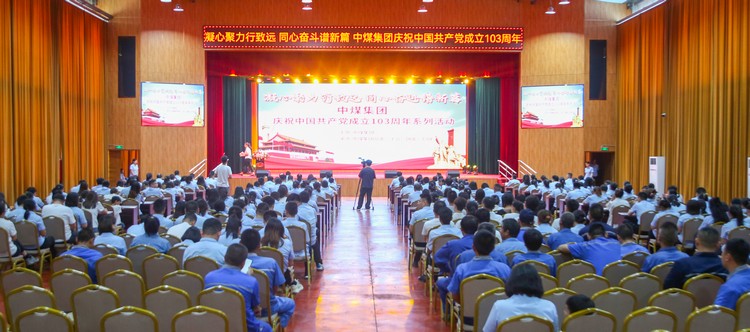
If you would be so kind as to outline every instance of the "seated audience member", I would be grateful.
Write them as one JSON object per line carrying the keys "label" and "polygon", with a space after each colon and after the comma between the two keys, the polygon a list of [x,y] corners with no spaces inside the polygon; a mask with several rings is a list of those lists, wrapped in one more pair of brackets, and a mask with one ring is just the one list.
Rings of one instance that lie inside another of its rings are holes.
{"label": "seated audience member", "polygon": [[592,204],[589,208],[589,224],[581,229],[578,234],[585,238],[583,240],[591,240],[586,236],[589,232],[589,227],[594,224],[597,224],[603,226],[605,230],[605,235],[610,238],[616,239],[615,229],[609,225],[604,222],[604,211],[602,205],[598,204]]}
{"label": "seated audience member", "polygon": [[472,260],[458,266],[450,278],[441,278],[436,283],[444,308],[447,292],[450,292],[455,300],[459,299],[460,284],[466,278],[479,274],[486,274],[497,277],[506,282],[510,274],[510,269],[507,264],[501,263],[493,260],[489,255],[494,249],[495,245],[494,235],[490,232],[484,231],[478,231],[472,238],[472,250],[476,256]]}
{"label": "seated audience member", "polygon": [[[41,249],[49,248],[51,251],[54,258],[56,252],[54,247],[55,239],[51,236],[47,236],[45,226],[42,218],[34,212],[37,207],[37,203],[32,199],[28,198],[23,201],[23,207],[24,213],[20,216],[23,217],[15,222],[18,223],[24,220],[34,223],[37,227],[39,235],[39,245]],[[32,249],[37,249],[35,248],[24,248],[25,250]]]}
{"label": "seated audience member", "polygon": [[77,222],[72,210],[69,207],[65,206],[65,196],[61,193],[57,193],[52,196],[52,200],[51,204],[45,205],[42,209],[42,218],[53,216],[57,217],[63,220],[65,237],[65,241],[69,243],[74,243],[75,239],[74,235],[77,231]]}
{"label": "seated audience member", "polygon": [[673,288],[682,288],[686,280],[699,274],[708,273],[713,274],[725,279],[728,273],[726,269],[722,266],[722,259],[716,254],[719,247],[719,232],[711,227],[707,227],[699,230],[695,242],[696,251],[693,256],[677,260],[664,281],[664,289]]}
{"label": "seated audience member", "polygon": [[[565,212],[567,212],[574,213],[579,210],[580,205],[578,201],[576,200],[567,199],[566,201],[565,199]],[[586,222],[582,222],[580,227],[574,227],[571,229],[574,233],[579,234],[580,229],[584,227]],[[560,224],[559,226],[560,221],[559,218],[555,220],[554,220],[552,224],[553,228],[560,229]]]}
{"label": "seated audience member", "polygon": [[594,301],[587,296],[583,294],[577,294],[570,297],[566,300],[566,306],[564,310],[566,317],[579,311],[587,309],[596,307]]}
{"label": "seated audience member", "polygon": [[739,238],[735,238],[728,241],[725,245],[721,258],[723,266],[728,270],[729,274],[726,281],[720,288],[716,297],[714,304],[735,310],[738,299],[744,294],[750,291],[750,270],[748,265],[748,255],[750,255],[750,245],[743,239]]}
{"label": "seated audience member", "polygon": [[519,227],[520,225],[519,233],[517,237],[518,241],[523,241],[523,236],[526,230],[534,229],[534,221],[535,215],[533,211],[529,209],[525,209],[520,212],[519,218]]}
{"label": "seated audience member", "polygon": [[153,204],[154,216],[159,222],[160,226],[168,229],[174,226],[174,222],[164,216],[166,208],[167,201],[162,198],[158,198],[160,199],[155,200]]}
{"label": "seated audience member", "polygon": [[[300,221],[298,216],[297,216],[299,208],[297,202],[291,201],[286,203],[285,208],[285,214],[286,218],[281,222],[285,227],[294,226],[300,227],[305,231],[306,239],[309,247],[307,248],[308,252],[312,249],[313,253],[313,257],[315,260],[316,270],[321,271],[324,269],[320,252],[320,245],[318,242],[318,235],[317,220],[307,223]],[[304,252],[296,252],[295,256],[304,256]],[[307,228],[309,224],[310,228]]]}
{"label": "seated audience member", "polygon": [[[457,259],[456,266],[460,265],[467,262],[471,261],[476,255],[473,249],[469,249],[461,253],[460,253]],[[492,258],[492,260],[508,265],[507,257],[504,253],[493,248],[492,252],[488,255]],[[497,232],[494,224],[487,222],[478,224],[477,232],[483,230],[488,232],[493,233]],[[495,247],[498,245],[496,243]]]}
{"label": "seated audience member", "polygon": [[200,241],[201,239],[201,230],[196,227],[192,226],[186,230],[181,238],[182,242],[174,245],[173,247],[182,245],[189,246]]}
{"label": "seated audience member", "polygon": [[628,212],[628,216],[624,219],[626,224],[630,224],[634,229],[638,228],[639,224],[642,214],[648,211],[653,211],[656,207],[649,200],[649,193],[645,191],[638,192],[638,201],[632,206]]}
{"label": "seated audience member", "polygon": [[[21,244],[17,239],[17,231],[14,224],[11,220],[5,219],[6,212],[8,208],[4,200],[0,198],[0,228],[3,228],[8,234],[8,242],[10,251],[5,255],[9,255],[12,257],[24,256],[27,266],[35,264],[39,260],[33,256],[27,255],[23,248]],[[0,192],[0,197],[2,194]]]}
{"label": "seated audience member", "polygon": [[[80,230],[88,227],[88,222],[83,211],[79,206],[79,195],[75,192],[67,194],[65,202],[65,206],[71,209],[76,220],[76,229]],[[92,217],[96,218],[96,214]],[[94,229],[95,233],[98,230]],[[74,233],[73,236],[77,236]]]}
{"label": "seated audience member", "polygon": [[678,231],[681,240],[683,229],[682,229],[685,222],[691,219],[698,219],[703,220],[702,210],[705,206],[705,203],[701,200],[689,200],[686,205],[686,213],[680,216],[677,223]]}
{"label": "seated audience member", "polygon": [[267,257],[259,256],[257,253],[261,246],[261,238],[259,232],[254,229],[249,229],[242,232],[240,243],[248,249],[247,259],[248,259],[252,268],[262,271],[268,276],[270,290],[271,304],[271,310],[273,314],[278,314],[280,318],[280,324],[282,328],[286,328],[290,319],[293,316],[296,304],[293,299],[276,295],[278,287],[283,286],[285,282],[285,277],[283,272],[274,259]]}
{"label": "seated audience member", "polygon": [[[245,304],[247,331],[271,332],[272,328],[269,324],[256,318],[256,312],[260,312],[260,299],[259,286],[257,281],[254,277],[240,271],[245,266],[248,255],[248,251],[246,247],[240,244],[232,244],[226,251],[225,256],[220,260],[227,263],[219,269],[209,272],[205,278],[205,289],[217,286],[222,286],[230,288],[239,292],[243,296]],[[208,219],[204,224],[204,228],[211,221],[216,219]]]}
{"label": "seated audience member", "polygon": [[594,223],[589,226],[589,236],[590,240],[585,242],[573,244],[564,244],[558,247],[558,250],[563,253],[569,253],[575,258],[584,260],[594,265],[597,274],[600,275],[607,264],[620,260],[621,256],[621,247],[619,242],[615,240],[607,238],[604,227],[598,223]]}
{"label": "seated audience member", "polygon": [[650,226],[652,231],[652,235],[656,236],[656,232],[657,224],[658,220],[663,217],[669,215],[679,218],[679,213],[673,210],[671,205],[667,199],[663,199],[657,204],[656,209],[657,212],[651,222]]}
{"label": "seated audience member", "polygon": [[634,241],[634,233],[630,226],[626,224],[620,224],[616,229],[617,238],[621,245],[621,257],[622,257],[633,252],[642,252],[649,253],[648,249],[639,244]]}
{"label": "seated audience member", "polygon": [[202,216],[199,212],[199,204],[196,200],[192,200],[185,203],[185,214],[177,218],[173,224],[178,225],[183,222],[184,216],[190,213],[195,214],[196,218],[196,227],[202,228],[202,224],[208,217]]}
{"label": "seated audience member", "polygon": [[197,216],[193,213],[189,213],[182,216],[182,223],[177,224],[174,226],[168,229],[167,234],[172,235],[181,239],[187,229],[195,226],[197,220]]}
{"label": "seated audience member", "polygon": [[429,220],[433,218],[438,215],[433,213],[433,210],[431,206],[432,200],[432,196],[428,193],[424,193],[420,195],[420,199],[416,206],[416,212],[412,213],[411,217],[409,221],[409,227],[412,234],[413,232],[413,226],[417,221],[422,220]]}
{"label": "seated audience member", "polygon": [[163,197],[163,193],[155,179],[152,179],[148,181],[148,187],[142,191],[142,195],[145,197],[154,196],[161,198]]}
{"label": "seated audience member", "polygon": [[527,249],[526,253],[515,255],[511,265],[514,266],[522,262],[529,260],[537,261],[546,265],[549,267],[551,275],[555,276],[556,268],[556,260],[550,255],[539,251],[543,241],[543,236],[537,229],[530,229],[524,233],[524,243]]}
{"label": "seated audience member", "polygon": [[520,230],[520,226],[516,220],[507,218],[503,220],[503,221],[500,233],[502,238],[502,242],[495,247],[494,251],[500,253],[505,254],[511,251],[518,250],[523,252],[527,251],[526,247],[524,243],[518,239],[518,234]]}
{"label": "seated audience member", "polygon": [[642,271],[645,272],[650,273],[655,266],[668,262],[673,262],[680,259],[689,257],[688,255],[680,251],[675,247],[678,242],[677,227],[673,222],[666,222],[661,226],[656,240],[660,247],[658,251],[646,258],[642,266]]}
{"label": "seated audience member", "polygon": [[611,200],[606,203],[606,209],[610,212],[608,220],[608,224],[612,224],[613,220],[614,213],[612,213],[614,208],[620,206],[624,206],[630,209],[630,204],[627,200],[623,199],[624,191],[621,189],[616,189],[614,192],[614,196]]}
{"label": "seated audience member", "polygon": [[586,219],[586,213],[581,210],[577,210],[572,212],[574,216],[574,225],[571,229],[572,232],[576,234],[581,235],[581,231],[586,227],[587,220]]}
{"label": "seated audience member", "polygon": [[243,215],[243,219],[241,231],[243,232],[248,229],[250,229],[256,226],[265,227],[264,215],[270,209],[268,204],[261,202],[256,207],[255,215],[252,220],[247,220]]}
{"label": "seated audience member", "polygon": [[463,237],[460,239],[452,240],[447,243],[435,253],[435,266],[439,267],[441,271],[451,274],[455,268],[455,257],[472,247],[474,234],[477,230],[477,222],[475,217],[471,216],[465,216],[461,222],[461,230]]}
{"label": "seated audience member", "polygon": [[[718,197],[714,197],[709,200],[708,204],[709,204],[710,215],[705,216],[700,228],[711,226],[715,223],[722,223],[727,224],[730,220],[728,214],[729,207],[725,204]],[[675,212],[677,215],[679,218],[679,213]]]}
{"label": "seated audience member", "polygon": [[502,220],[503,218],[504,217],[494,212],[496,207],[494,195],[489,195],[491,196],[486,196],[482,201],[482,208],[485,209],[490,212],[489,215],[491,220],[499,224]]}
{"label": "seated audience member", "polygon": [[574,214],[569,212],[565,212],[560,218],[560,224],[561,228],[559,232],[550,235],[547,240],[547,244],[552,250],[556,250],[560,245],[567,243],[576,243],[583,242],[583,237],[582,237],[570,229],[574,226],[575,220]]}
{"label": "seated audience member", "polygon": [[495,302],[489,314],[486,322],[483,328],[483,332],[494,332],[502,321],[515,316],[526,314],[534,314],[550,321],[554,326],[553,331],[559,331],[559,323],[556,306],[551,302],[541,298],[544,292],[540,276],[534,267],[526,265],[522,265],[512,269],[509,279],[506,283],[505,292],[509,298]]}
{"label": "seated audience member", "polygon": [[183,256],[183,263],[192,257],[203,256],[214,260],[220,265],[224,265],[224,256],[227,251],[227,247],[218,242],[222,229],[221,222],[213,217],[204,222],[202,230],[202,237],[199,242],[189,246],[186,249]]}
{"label": "seated audience member", "polygon": [[452,211],[446,207],[442,207],[438,212],[438,216],[440,220],[441,224],[439,227],[435,228],[429,233],[429,237],[427,241],[426,248],[427,253],[432,252],[434,239],[438,237],[443,235],[450,234],[460,237],[462,236],[461,231],[451,225]]}
{"label": "seated audience member", "polygon": [[112,246],[117,249],[120,255],[125,255],[127,250],[127,246],[125,240],[121,237],[114,234],[114,224],[115,220],[112,215],[101,215],[97,217],[99,220],[98,224],[99,224],[98,230],[100,235],[94,239],[94,245],[104,244]]}
{"label": "seated audience member", "polygon": [[549,234],[553,234],[559,231],[551,226],[552,218],[551,213],[547,210],[542,209],[537,213],[538,225],[535,229],[544,235]]}
{"label": "seated audience member", "polygon": [[87,228],[80,231],[77,236],[78,244],[74,245],[71,249],[63,253],[62,255],[69,255],[81,258],[87,262],[88,268],[87,270],[92,283],[97,283],[96,272],[96,262],[102,257],[101,253],[91,248],[94,246],[94,241],[95,233],[90,229]]}
{"label": "seated audience member", "polygon": [[[263,232],[259,232],[261,236],[261,242],[262,246],[268,246],[276,249],[280,251],[284,259],[282,269],[284,272],[286,279],[286,283],[292,287],[292,292],[296,294],[300,292],[304,287],[297,281],[291,273],[290,262],[294,261],[293,244],[291,237],[285,234],[286,229],[280,221],[274,217],[269,217]],[[270,211],[267,214],[274,212]]]}
{"label": "seated audience member", "polygon": [[159,228],[159,223],[158,219],[150,215],[144,216],[142,224],[143,224],[144,233],[135,237],[130,246],[143,245],[151,246],[161,253],[166,253],[171,247],[171,246],[168,240],[163,238],[158,234]]}
{"label": "seated audience member", "polygon": [[228,246],[235,243],[240,243],[240,234],[241,223],[240,219],[233,215],[228,218],[225,229],[223,233],[219,239],[219,243]]}
{"label": "seated audience member", "polygon": [[603,205],[607,203],[607,198],[604,194],[601,189],[602,188],[597,186],[593,188],[593,193],[584,199],[583,204],[590,206],[591,205],[596,203],[601,204]]}
{"label": "seated audience member", "polygon": [[730,218],[730,221],[723,225],[721,229],[721,238],[727,241],[729,232],[734,229],[740,226],[749,227],[746,223],[742,209],[741,205],[731,205],[729,208],[728,214]]}
{"label": "seated audience member", "polygon": [[[446,204],[442,201],[438,201],[432,204],[432,209],[434,217],[423,224],[422,232],[422,236],[426,238],[431,230],[441,225],[440,220],[438,216],[438,211],[442,208],[446,207]],[[416,243],[416,245],[424,246],[426,243]],[[456,228],[460,228],[459,224]]]}

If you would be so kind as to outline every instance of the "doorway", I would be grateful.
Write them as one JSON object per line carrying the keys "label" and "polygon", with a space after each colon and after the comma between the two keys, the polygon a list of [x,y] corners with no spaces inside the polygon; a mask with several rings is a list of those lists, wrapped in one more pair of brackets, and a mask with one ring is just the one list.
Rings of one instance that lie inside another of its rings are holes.
{"label": "doorway", "polygon": [[120,176],[121,172],[127,177],[130,163],[133,159],[138,159],[140,164],[139,150],[123,150],[113,149],[109,151],[109,156],[108,179],[112,185],[112,187],[120,180]]}
{"label": "doorway", "polygon": [[584,154],[586,155],[585,161],[595,161],[599,165],[599,169],[598,174],[596,178],[596,184],[599,185],[603,184],[607,180],[614,180],[615,170],[615,152],[599,152],[588,151]]}

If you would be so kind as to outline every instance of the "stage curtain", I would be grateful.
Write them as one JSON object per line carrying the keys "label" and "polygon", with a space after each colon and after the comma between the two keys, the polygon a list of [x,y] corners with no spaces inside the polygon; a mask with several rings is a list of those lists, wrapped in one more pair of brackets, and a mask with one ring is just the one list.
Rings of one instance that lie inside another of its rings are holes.
{"label": "stage curtain", "polygon": [[684,195],[690,196],[696,187],[703,186],[713,195],[726,200],[746,195],[746,159],[750,154],[750,87],[748,81],[750,70],[748,65],[750,40],[750,4],[745,0],[728,0],[715,2],[672,0],[618,27],[618,115],[619,139],[617,155],[617,174],[620,181],[631,179],[638,187],[648,181],[647,157],[651,155],[666,156],[666,183],[678,185]]}
{"label": "stage curtain", "polygon": [[223,126],[224,122],[223,115],[223,80],[221,76],[208,76],[207,81],[207,111],[206,115],[207,137],[207,159],[208,169],[212,170],[220,163],[220,159],[224,152],[224,137]]}
{"label": "stage curtain", "polygon": [[224,144],[224,151],[229,157],[229,164],[234,172],[237,173],[241,171],[241,159],[238,154],[244,150],[244,143],[250,141],[251,135],[251,112],[248,104],[249,96],[249,86],[245,77],[224,76],[223,78]]}
{"label": "stage curtain", "polygon": [[13,176],[14,172],[13,151],[14,147],[13,142],[13,120],[11,110],[13,105],[12,59],[11,34],[12,14],[10,1],[0,1],[0,192],[6,193],[6,199],[11,201],[15,199],[18,191],[15,187]]}
{"label": "stage curtain", "polygon": [[477,165],[479,173],[492,174],[497,174],[497,161],[499,156],[500,118],[500,78],[483,78],[475,80],[474,101],[470,104],[469,115],[469,138],[468,142],[469,146],[469,152],[468,161],[470,165]]}

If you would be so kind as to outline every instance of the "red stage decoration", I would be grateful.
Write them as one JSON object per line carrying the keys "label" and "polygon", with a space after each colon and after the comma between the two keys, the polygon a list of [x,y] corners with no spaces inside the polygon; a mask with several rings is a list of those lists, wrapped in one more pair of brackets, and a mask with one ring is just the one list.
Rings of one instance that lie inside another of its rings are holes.
{"label": "red stage decoration", "polygon": [[419,49],[423,50],[512,51],[522,51],[524,40],[523,28],[517,27],[360,27],[338,26],[235,26],[211,25],[204,26],[203,41],[205,49],[376,49]]}

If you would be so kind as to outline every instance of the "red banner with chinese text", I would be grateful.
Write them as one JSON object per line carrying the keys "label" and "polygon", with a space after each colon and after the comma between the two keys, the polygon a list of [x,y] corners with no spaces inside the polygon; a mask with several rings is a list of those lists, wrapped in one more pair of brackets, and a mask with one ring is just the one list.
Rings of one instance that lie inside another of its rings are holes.
{"label": "red banner with chinese text", "polygon": [[522,51],[524,41],[523,28],[507,27],[366,27],[326,26],[224,26],[212,25],[204,26],[203,43],[205,49],[380,49],[448,50],[487,51]]}

